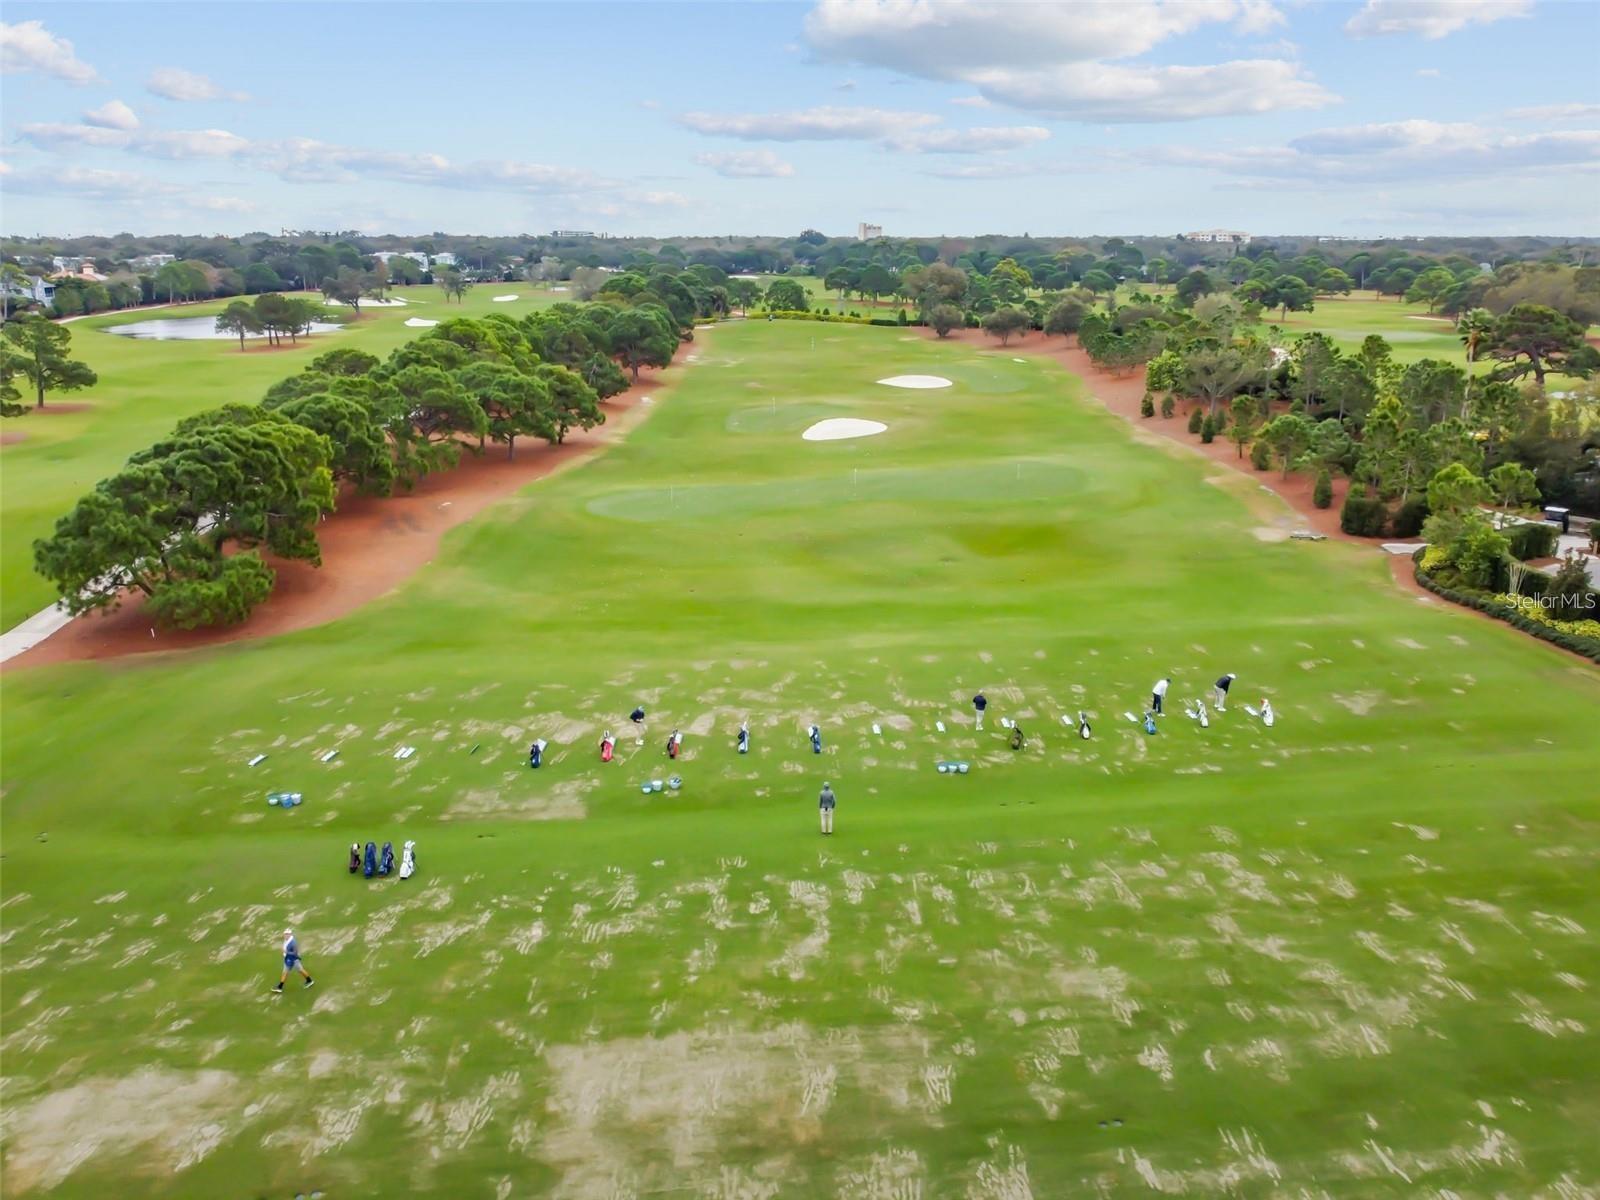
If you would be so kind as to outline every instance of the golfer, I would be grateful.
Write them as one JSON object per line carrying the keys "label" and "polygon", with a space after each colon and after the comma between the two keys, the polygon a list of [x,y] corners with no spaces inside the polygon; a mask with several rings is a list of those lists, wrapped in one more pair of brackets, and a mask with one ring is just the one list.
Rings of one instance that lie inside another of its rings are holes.
{"label": "golfer", "polygon": [[1214,706],[1218,712],[1225,711],[1225,702],[1228,696],[1231,683],[1238,677],[1233,673],[1228,673],[1217,680],[1214,686]]}
{"label": "golfer", "polygon": [[1157,715],[1163,714],[1163,701],[1170,685],[1170,678],[1164,676],[1153,685],[1151,709]]}
{"label": "golfer", "polygon": [[278,993],[282,993],[291,970],[298,970],[305,980],[303,987],[310,988],[314,982],[305,967],[299,955],[295,936],[292,930],[287,928],[284,932],[283,953],[283,970],[279,981],[272,990]]}
{"label": "golfer", "polygon": [[973,697],[972,702],[976,716],[976,727],[977,731],[982,731],[984,717],[987,706],[987,699],[981,691]]}
{"label": "golfer", "polygon": [[825,780],[819,798],[819,812],[821,832],[824,835],[831,835],[833,831],[833,820],[836,803],[836,798],[830,784]]}

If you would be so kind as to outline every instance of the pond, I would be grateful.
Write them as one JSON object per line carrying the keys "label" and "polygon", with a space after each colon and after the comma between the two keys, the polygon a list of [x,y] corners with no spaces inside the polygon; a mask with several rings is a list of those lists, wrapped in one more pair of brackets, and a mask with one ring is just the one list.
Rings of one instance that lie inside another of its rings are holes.
{"label": "pond", "polygon": [[[148,320],[108,327],[105,332],[126,337],[154,340],[237,340],[237,334],[216,331],[213,317],[191,317]],[[313,321],[310,326],[311,333],[325,333],[343,328],[340,323]],[[248,340],[264,339],[266,334],[246,334]]]}

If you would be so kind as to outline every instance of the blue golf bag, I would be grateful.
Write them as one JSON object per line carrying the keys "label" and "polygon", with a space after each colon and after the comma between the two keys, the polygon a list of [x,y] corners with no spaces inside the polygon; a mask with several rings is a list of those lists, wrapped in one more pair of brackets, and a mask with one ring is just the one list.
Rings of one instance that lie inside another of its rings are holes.
{"label": "blue golf bag", "polygon": [[377,848],[374,842],[369,841],[364,847],[363,870],[364,877],[370,879],[377,872]]}
{"label": "blue golf bag", "polygon": [[394,853],[392,842],[386,841],[382,848],[378,874],[388,876],[393,872],[395,863]]}
{"label": "blue golf bag", "polygon": [[811,725],[809,732],[810,740],[814,754],[820,754],[822,750],[822,740],[819,726]]}

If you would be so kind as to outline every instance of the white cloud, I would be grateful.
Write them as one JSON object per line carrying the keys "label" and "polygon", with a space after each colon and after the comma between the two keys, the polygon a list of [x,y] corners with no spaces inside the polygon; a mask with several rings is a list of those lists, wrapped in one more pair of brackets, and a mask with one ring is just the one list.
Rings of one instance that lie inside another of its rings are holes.
{"label": "white cloud", "polygon": [[147,90],[158,96],[175,101],[188,102],[219,100],[244,101],[249,99],[247,93],[228,91],[206,76],[175,67],[160,67],[153,70],[146,83]]}
{"label": "white cloud", "polygon": [[820,0],[805,20],[807,37],[819,57],[879,66],[928,79],[965,82],[977,86],[981,96],[955,101],[970,104],[985,100],[1073,119],[1098,122],[1161,121],[1319,107],[1336,99],[1289,60],[1266,58],[1196,66],[1163,66],[1117,63],[1148,52],[1169,39],[1209,25],[1227,24],[1246,36],[1261,36],[1285,23],[1281,11],[1267,0],[1077,0],[1072,4],[1009,3],[1004,0]]}
{"label": "white cloud", "polygon": [[19,137],[43,149],[59,150],[82,146],[97,148],[120,148],[149,157],[172,159],[235,157],[244,154],[252,146],[248,140],[226,131],[213,129],[202,130],[144,131],[137,128],[99,124],[43,124],[23,125],[18,132]]}
{"label": "white cloud", "polygon": [[930,114],[872,108],[820,106],[805,110],[765,114],[721,114],[701,111],[684,113],[679,119],[684,126],[701,133],[751,140],[795,141],[808,140],[873,140],[937,124],[940,118]]}
{"label": "white cloud", "polygon": [[942,164],[930,167],[920,173],[928,176],[951,180],[986,180],[1011,179],[1084,173],[1100,169],[1097,163],[1084,159],[1072,161],[1028,161],[1009,159],[990,159],[985,161]]}
{"label": "white cloud", "polygon": [[1447,179],[1502,178],[1514,172],[1600,171],[1600,129],[1516,135],[1472,124],[1413,120],[1323,130],[1291,140],[1287,145],[1213,149],[1193,146],[1170,146],[1137,152],[1145,163],[1205,168],[1247,179],[1310,182],[1322,187],[1367,187],[1376,182],[1432,183]]}
{"label": "white cloud", "polygon": [[22,194],[41,194],[51,197],[71,196],[99,202],[125,204],[131,201],[156,202],[164,207],[203,211],[244,213],[256,208],[254,202],[236,197],[199,193],[193,186],[180,185],[126,171],[70,166],[60,170],[8,177],[7,189]]}
{"label": "white cloud", "polygon": [[[572,199],[585,204],[603,199],[621,212],[644,208],[678,208],[689,202],[676,192],[638,190],[623,180],[609,178],[583,168],[510,160],[457,162],[435,153],[370,150],[301,137],[254,141],[224,130],[121,130],[82,124],[33,124],[20,127],[17,137],[43,149],[68,152],[79,148],[120,149],[137,156],[159,160],[220,159],[266,171],[289,183],[349,183],[376,180],[444,188],[490,191]],[[119,173],[69,168],[80,181],[110,177]]]}
{"label": "white cloud", "polygon": [[139,118],[127,104],[120,100],[114,99],[97,108],[88,110],[82,114],[82,121],[87,125],[110,129],[128,131],[138,128],[140,124]]}
{"label": "white cloud", "polygon": [[1352,36],[1360,37],[1402,34],[1415,34],[1429,40],[1437,40],[1473,24],[1488,24],[1507,18],[1528,16],[1533,6],[1533,0],[1367,0],[1365,7],[1345,24],[1345,31]]}
{"label": "white cloud", "polygon": [[971,72],[968,78],[988,96],[1003,103],[1068,119],[1110,123],[1189,120],[1220,116],[1316,108],[1335,102],[1337,97],[1307,77],[1298,65],[1283,60],[1263,59],[1234,61],[1210,66],[1147,66],[1104,63],[1079,63],[1028,72],[998,67]]}
{"label": "white cloud", "polygon": [[11,24],[0,22],[0,74],[35,72],[49,75],[79,85],[92,83],[99,77],[94,68],[77,58],[71,42],[47,32],[41,21],[34,20]]}
{"label": "white cloud", "polygon": [[769,178],[790,177],[794,175],[794,167],[769,150],[751,150],[749,151],[712,152],[696,154],[693,160],[699,165],[707,167],[726,177],[735,178]]}
{"label": "white cloud", "polygon": [[1259,32],[1283,20],[1272,5],[1258,0],[1188,0],[1169,4],[1156,0],[1078,0],[1072,4],[1012,3],[1007,0],[820,0],[806,18],[805,31],[810,46],[822,57],[888,67],[912,75],[949,79],[963,78],[971,67],[1029,68],[1142,54],[1169,38],[1209,24],[1235,22],[1244,33]]}
{"label": "white cloud", "polygon": [[1505,113],[1508,118],[1518,120],[1552,120],[1593,119],[1600,118],[1600,104],[1590,103],[1565,103],[1514,108]]}
{"label": "white cloud", "polygon": [[1019,126],[958,129],[938,129],[912,132],[887,138],[884,143],[894,149],[920,153],[942,153],[959,154],[988,153],[1019,148],[1048,139],[1051,135],[1047,129],[1036,126]]}
{"label": "white cloud", "polygon": [[978,108],[986,108],[993,107],[993,102],[981,94],[953,98],[948,102],[953,105]]}

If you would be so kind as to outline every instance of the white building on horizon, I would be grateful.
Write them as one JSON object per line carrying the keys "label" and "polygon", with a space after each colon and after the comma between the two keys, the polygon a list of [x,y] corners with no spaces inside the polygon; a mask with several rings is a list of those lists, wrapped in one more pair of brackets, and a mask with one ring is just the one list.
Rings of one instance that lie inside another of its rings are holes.
{"label": "white building on horizon", "polygon": [[1181,235],[1184,240],[1203,243],[1226,243],[1240,245],[1249,244],[1252,240],[1252,235],[1241,231],[1215,229],[1191,232]]}
{"label": "white building on horizon", "polygon": [[876,240],[883,237],[883,226],[862,222],[858,224],[857,241],[867,241]]}

